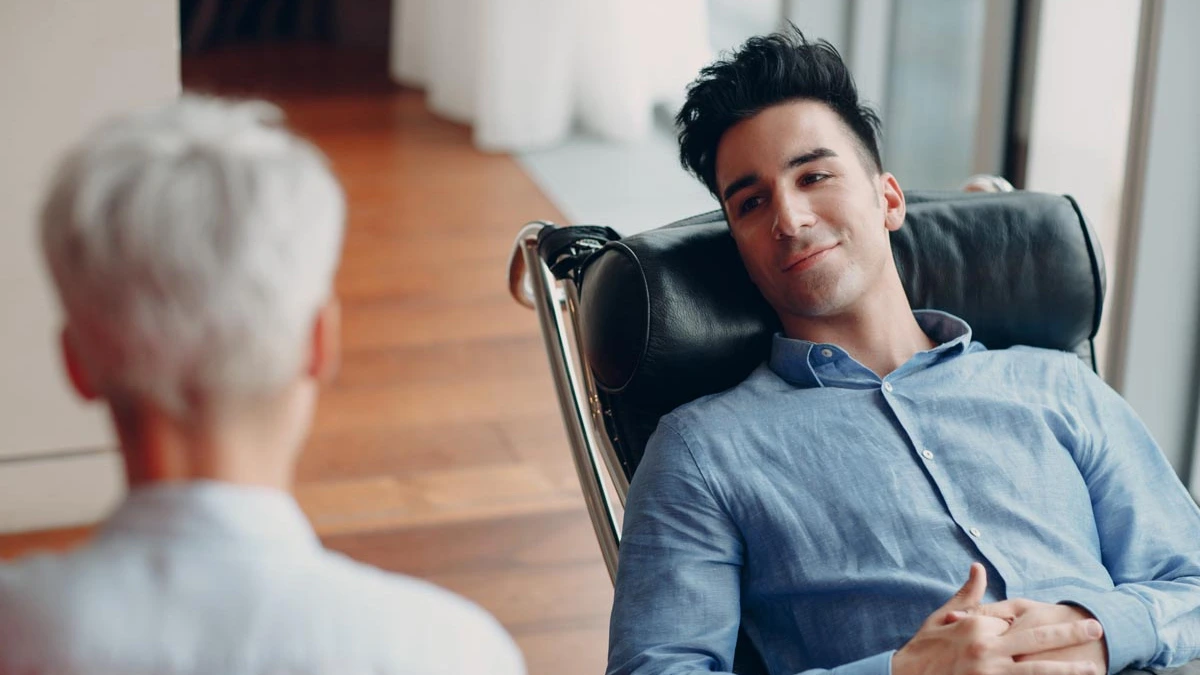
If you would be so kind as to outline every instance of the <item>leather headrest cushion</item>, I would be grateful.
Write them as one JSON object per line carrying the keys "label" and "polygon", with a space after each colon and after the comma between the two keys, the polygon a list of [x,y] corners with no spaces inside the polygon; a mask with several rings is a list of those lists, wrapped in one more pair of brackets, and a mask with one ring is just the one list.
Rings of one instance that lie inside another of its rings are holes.
{"label": "leather headrest cushion", "polygon": [[[697,397],[733,386],[768,356],[771,335],[780,329],[777,317],[749,279],[720,211],[716,211],[607,244],[586,263],[581,290],[580,317],[586,353],[600,388],[668,409]],[[1073,200],[1064,196],[1024,192],[988,194],[910,192],[905,225],[891,235],[893,254],[912,307],[941,309],[964,318],[974,329],[976,339],[993,349],[1018,344],[1070,350],[1096,334],[1104,291],[1104,264],[1095,239]]]}

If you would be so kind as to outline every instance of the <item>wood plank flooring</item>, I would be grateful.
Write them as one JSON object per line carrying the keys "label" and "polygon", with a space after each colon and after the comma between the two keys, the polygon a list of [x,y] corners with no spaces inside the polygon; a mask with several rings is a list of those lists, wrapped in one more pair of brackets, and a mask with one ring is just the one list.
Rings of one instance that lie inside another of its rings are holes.
{"label": "wood plank flooring", "polygon": [[[439,119],[425,109],[423,93],[389,85],[379,55],[340,53],[321,48],[236,50],[185,60],[184,85],[212,93],[264,97],[282,106],[291,125],[327,153],[348,194],[348,232],[337,287],[343,303],[343,371],[321,400],[310,444],[298,469],[296,496],[328,547],[384,568],[430,580],[469,597],[495,614],[521,645],[532,674],[602,673],[612,592],[574,477],[534,314],[514,303],[506,293],[506,263],[514,235],[526,220],[563,218],[510,156],[480,153],[471,146],[469,128]],[[0,537],[0,558],[35,549],[63,550],[87,537],[88,528]]]}

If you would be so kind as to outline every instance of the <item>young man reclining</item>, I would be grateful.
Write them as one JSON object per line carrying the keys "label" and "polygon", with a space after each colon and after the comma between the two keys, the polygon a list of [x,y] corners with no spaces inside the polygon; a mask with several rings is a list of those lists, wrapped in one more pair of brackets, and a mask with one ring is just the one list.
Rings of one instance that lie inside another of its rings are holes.
{"label": "young man reclining", "polygon": [[1073,354],[1030,348],[987,351],[963,320],[940,311],[912,311],[892,257],[888,235],[905,221],[905,196],[895,176],[881,170],[877,115],[860,103],[851,76],[835,49],[794,32],[752,39],[736,54],[701,71],[677,119],[682,159],[720,201],[746,270],[782,322],[767,361],[734,389],[693,402],[665,415],[650,440],[628,495],[610,637],[609,673],[658,675],[729,671],[739,626],[743,626],[773,675],[814,672],[908,675],[1099,675],[1124,669],[1178,666],[1200,655],[1200,512],[1131,408]]}

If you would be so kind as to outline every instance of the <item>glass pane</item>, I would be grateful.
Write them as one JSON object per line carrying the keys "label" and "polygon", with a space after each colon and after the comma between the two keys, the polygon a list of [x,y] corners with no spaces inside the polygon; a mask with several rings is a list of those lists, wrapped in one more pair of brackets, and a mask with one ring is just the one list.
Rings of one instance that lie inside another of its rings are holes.
{"label": "glass pane", "polygon": [[[981,79],[985,25],[985,0],[895,0],[891,58],[886,105],[882,111],[885,127],[883,152],[885,168],[895,173],[904,188],[956,189],[972,174],[978,172],[974,156],[981,101]],[[999,173],[999,165],[983,169],[992,173]]]}

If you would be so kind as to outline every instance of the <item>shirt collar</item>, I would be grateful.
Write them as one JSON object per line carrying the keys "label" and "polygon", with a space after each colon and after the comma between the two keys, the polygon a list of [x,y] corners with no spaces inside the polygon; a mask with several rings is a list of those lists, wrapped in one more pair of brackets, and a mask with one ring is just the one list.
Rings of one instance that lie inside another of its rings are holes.
{"label": "shirt collar", "polygon": [[[855,360],[838,345],[788,338],[778,333],[774,337],[768,366],[781,378],[798,387],[811,388],[830,386],[845,387],[877,387],[881,379],[876,374]],[[981,344],[972,342],[972,330],[965,321],[951,314],[936,310],[916,310],[912,313],[919,326],[938,345],[933,349],[917,353],[895,372],[926,367],[942,357],[949,357],[984,348]]]}
{"label": "shirt collar", "polygon": [[233,540],[255,547],[311,549],[321,546],[309,522],[291,495],[281,490],[211,481],[154,484],[134,489],[102,528],[99,538],[134,536],[173,540]]}

